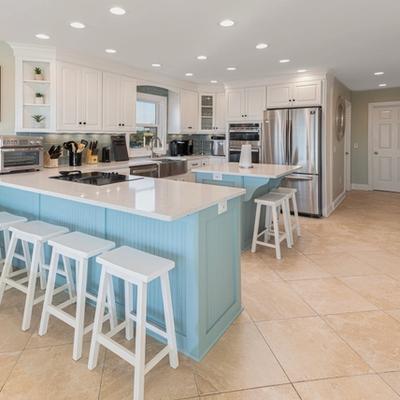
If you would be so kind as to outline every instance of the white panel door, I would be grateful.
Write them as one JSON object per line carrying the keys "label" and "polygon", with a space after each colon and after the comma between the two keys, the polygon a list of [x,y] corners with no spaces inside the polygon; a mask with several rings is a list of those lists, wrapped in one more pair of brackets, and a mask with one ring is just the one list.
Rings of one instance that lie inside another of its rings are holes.
{"label": "white panel door", "polygon": [[80,68],[71,64],[62,63],[58,64],[57,77],[58,81],[57,86],[57,130],[75,130],[80,127],[79,122],[81,122],[79,109],[80,105],[79,96],[80,96],[81,78],[81,72]]}
{"label": "white panel door", "polygon": [[102,72],[94,69],[82,68],[82,74],[81,93],[80,97],[82,105],[81,106],[82,118],[81,116],[82,124],[82,130],[92,130],[97,131],[102,129]]}
{"label": "white panel door", "polygon": [[245,117],[247,120],[254,121],[262,120],[264,111],[266,107],[266,87],[262,86],[263,87],[254,87],[245,89],[245,94],[246,108]]}
{"label": "white panel door", "polygon": [[291,105],[290,101],[292,97],[292,84],[286,84],[284,85],[276,85],[267,87],[267,108],[285,108]]}
{"label": "white panel door", "polygon": [[119,131],[121,122],[120,119],[120,106],[121,95],[120,91],[121,87],[121,80],[119,75],[112,74],[108,73],[104,73],[103,76],[103,130],[108,131]]}
{"label": "white panel door", "polygon": [[373,108],[373,122],[372,120],[373,138],[372,170],[373,176],[373,189],[379,190],[396,191],[400,191],[400,106],[378,106]]}
{"label": "white panel door", "polygon": [[217,93],[215,96],[215,127],[217,132],[220,133],[225,133],[226,131],[226,108],[225,93],[221,92],[222,93]]}
{"label": "white panel door", "polygon": [[186,90],[181,90],[181,99],[180,103],[181,107],[180,111],[181,113],[181,131],[185,133],[196,133],[198,130],[198,119],[199,106],[198,99],[199,97],[197,92]]}
{"label": "white panel door", "polygon": [[317,106],[321,104],[321,81],[312,81],[310,82],[303,82],[297,83],[293,85],[292,96],[292,106],[296,107],[301,106]]}
{"label": "white panel door", "polygon": [[245,117],[245,93],[244,89],[231,89],[226,92],[226,118],[227,122],[242,121]]}
{"label": "white panel door", "polygon": [[129,78],[125,77],[121,77],[121,87],[120,91],[121,95],[120,100],[121,104],[120,109],[120,122],[122,126],[122,130],[131,132],[136,130],[136,111],[137,89],[137,84],[136,80]]}

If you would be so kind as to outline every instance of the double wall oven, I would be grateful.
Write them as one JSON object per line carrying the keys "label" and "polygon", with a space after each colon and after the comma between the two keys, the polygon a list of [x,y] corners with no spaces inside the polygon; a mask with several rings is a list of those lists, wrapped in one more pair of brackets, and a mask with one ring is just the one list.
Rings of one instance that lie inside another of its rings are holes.
{"label": "double wall oven", "polygon": [[231,123],[229,126],[229,143],[228,147],[229,151],[229,162],[239,162],[241,151],[241,146],[244,144],[250,144],[252,148],[252,163],[262,163],[262,123]]}

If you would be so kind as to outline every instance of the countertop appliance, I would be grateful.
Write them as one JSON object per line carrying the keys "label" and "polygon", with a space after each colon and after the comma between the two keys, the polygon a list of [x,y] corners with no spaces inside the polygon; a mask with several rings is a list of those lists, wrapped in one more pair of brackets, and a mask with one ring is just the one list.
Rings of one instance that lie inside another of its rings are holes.
{"label": "countertop appliance", "polygon": [[128,161],[129,159],[127,148],[126,139],[125,135],[115,135],[111,136],[111,150],[113,157],[115,161]]}
{"label": "countertop appliance", "polygon": [[38,170],[43,167],[43,138],[41,137],[8,135],[0,135],[0,173],[8,173],[17,171]]}
{"label": "countertop appliance", "polygon": [[321,159],[321,107],[279,109],[267,110],[264,115],[265,126],[262,150],[262,160],[267,163],[301,165],[301,169],[285,178],[281,185],[297,189],[297,200],[299,213],[307,216],[320,217],[322,213],[322,182]]}
{"label": "countertop appliance", "polygon": [[244,144],[251,144],[252,163],[258,163],[262,162],[261,159],[262,123],[230,123],[229,126],[229,143],[228,141],[229,162],[239,162],[241,150],[241,146]]}
{"label": "countertop appliance", "polygon": [[173,156],[183,156],[192,155],[193,153],[193,141],[191,140],[173,140],[169,143],[169,147],[170,155]]}
{"label": "countertop appliance", "polygon": [[225,135],[215,135],[211,137],[212,146],[211,144],[211,154],[214,156],[225,156],[226,154],[226,144]]}
{"label": "countertop appliance", "polygon": [[56,179],[66,181],[92,185],[99,186],[136,180],[144,178],[134,177],[120,174],[116,172],[93,172],[83,173],[80,171],[60,171],[60,176],[54,176],[49,178]]}

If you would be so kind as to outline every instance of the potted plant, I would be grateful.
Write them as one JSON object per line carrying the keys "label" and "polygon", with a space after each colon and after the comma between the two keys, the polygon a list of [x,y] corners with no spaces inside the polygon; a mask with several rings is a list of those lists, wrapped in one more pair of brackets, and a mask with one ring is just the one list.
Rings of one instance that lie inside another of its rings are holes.
{"label": "potted plant", "polygon": [[41,80],[45,79],[43,77],[43,73],[42,68],[38,67],[36,67],[34,68],[35,76],[35,80]]}
{"label": "potted plant", "polygon": [[38,93],[35,94],[35,104],[44,104],[44,94],[38,92]]}
{"label": "potted plant", "polygon": [[44,128],[45,126],[45,121],[46,117],[42,115],[32,115],[32,117],[35,123],[35,127],[38,128]]}

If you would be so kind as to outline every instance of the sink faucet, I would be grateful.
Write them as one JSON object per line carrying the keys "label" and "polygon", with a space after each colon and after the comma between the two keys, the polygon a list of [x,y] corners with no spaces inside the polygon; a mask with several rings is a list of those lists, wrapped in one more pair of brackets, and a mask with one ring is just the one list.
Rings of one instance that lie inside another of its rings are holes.
{"label": "sink faucet", "polygon": [[[150,141],[151,157],[154,158],[158,157],[158,156],[154,151],[154,147],[161,147],[162,149],[162,143],[161,139],[157,136],[153,136]],[[153,145],[157,144],[156,145],[156,146]]]}

